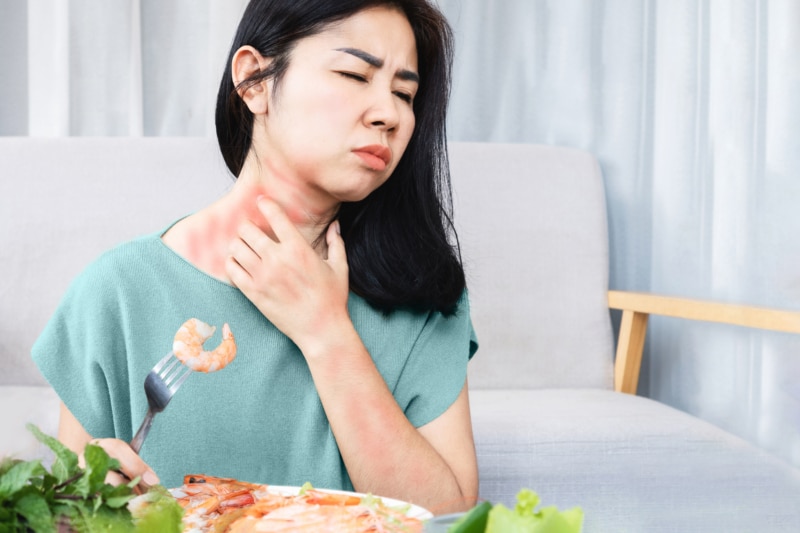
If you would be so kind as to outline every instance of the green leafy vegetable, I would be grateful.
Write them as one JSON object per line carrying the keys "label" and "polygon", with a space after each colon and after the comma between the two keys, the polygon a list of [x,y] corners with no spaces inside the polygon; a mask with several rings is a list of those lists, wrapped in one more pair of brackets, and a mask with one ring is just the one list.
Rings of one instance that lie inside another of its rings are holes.
{"label": "green leafy vegetable", "polygon": [[[84,452],[85,467],[79,467],[78,456],[56,439],[41,432],[36,426],[28,425],[30,431],[54,452],[55,459],[49,472],[39,460],[25,461],[8,458],[0,461],[0,533],[13,532],[58,533],[59,526],[67,526],[77,533],[109,532],[114,533],[180,533],[182,529],[181,520],[183,512],[176,500],[161,486],[152,487],[145,495],[137,497],[133,489],[138,483],[138,479],[117,487],[104,482],[108,472],[119,468],[119,462],[112,458],[99,446],[87,445]],[[133,515],[128,504],[135,498],[140,500]]]}
{"label": "green leafy vegetable", "polygon": [[539,504],[539,496],[534,492],[528,489],[522,489],[517,495],[517,502],[513,511],[501,504],[495,505],[489,513],[486,529],[486,533],[581,533],[583,518],[583,511],[578,507],[561,512],[554,506],[545,507],[536,512],[536,508]]}
{"label": "green leafy vegetable", "polygon": [[136,533],[144,533],[181,532],[183,528],[182,522],[183,510],[169,492],[161,485],[152,487],[145,495],[137,498],[136,505],[132,510]]}
{"label": "green leafy vegetable", "polygon": [[482,533],[485,531],[489,513],[493,507],[490,502],[484,501],[475,506],[468,512],[463,515],[448,529],[448,533]]}
{"label": "green leafy vegetable", "polygon": [[483,502],[464,515],[448,528],[448,533],[581,533],[583,520],[583,511],[578,507],[561,512],[554,506],[546,507],[536,510],[540,499],[536,493],[528,489],[522,489],[517,495],[517,502],[513,511],[502,504],[492,505],[488,502]]}

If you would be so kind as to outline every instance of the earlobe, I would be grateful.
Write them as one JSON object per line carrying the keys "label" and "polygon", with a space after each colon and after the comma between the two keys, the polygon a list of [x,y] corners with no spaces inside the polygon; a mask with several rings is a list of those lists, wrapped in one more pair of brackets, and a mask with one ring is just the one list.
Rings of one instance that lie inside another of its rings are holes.
{"label": "earlobe", "polygon": [[239,95],[254,115],[266,114],[268,109],[269,84],[267,80],[259,80],[254,83],[241,84],[268,67],[269,61],[265,58],[252,46],[243,46],[236,51],[232,59],[231,69],[233,82]]}

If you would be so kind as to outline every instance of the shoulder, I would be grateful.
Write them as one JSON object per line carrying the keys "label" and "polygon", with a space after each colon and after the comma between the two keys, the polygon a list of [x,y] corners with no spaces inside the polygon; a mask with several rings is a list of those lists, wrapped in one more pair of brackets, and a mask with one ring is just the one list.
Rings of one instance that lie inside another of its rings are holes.
{"label": "shoulder", "polygon": [[465,289],[452,312],[445,314],[436,310],[425,311],[406,308],[398,308],[390,312],[385,312],[375,308],[363,299],[351,294],[349,308],[352,320],[369,351],[376,358],[383,354],[393,354],[397,357],[407,357],[413,354],[441,358],[445,352],[449,353],[457,352],[459,357],[465,354],[467,359],[472,357],[477,349],[477,340],[471,322],[469,296]]}
{"label": "shoulder", "polygon": [[119,244],[101,254],[93,263],[89,265],[89,268],[102,269],[114,268],[114,266],[131,262],[137,263],[156,255],[159,246],[158,239],[158,234],[147,234]]}
{"label": "shoulder", "polygon": [[158,242],[158,236],[154,234],[142,236],[115,246],[101,254],[88,264],[71,282],[64,297],[69,298],[84,296],[94,300],[101,299],[104,295],[113,296],[118,287],[133,284],[142,279],[142,273],[157,268],[154,258],[159,257]]}

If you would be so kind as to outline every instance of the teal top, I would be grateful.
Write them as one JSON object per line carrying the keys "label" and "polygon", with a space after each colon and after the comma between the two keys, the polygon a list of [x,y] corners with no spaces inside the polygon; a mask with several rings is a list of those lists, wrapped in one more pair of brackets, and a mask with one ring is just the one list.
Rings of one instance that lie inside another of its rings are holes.
{"label": "teal top", "polygon": [[[229,323],[239,349],[233,362],[217,373],[193,373],[163,412],[157,415],[140,454],[168,487],[181,485],[184,474],[204,474],[278,485],[301,485],[307,481],[318,487],[352,490],[352,486],[303,355],[289,338],[276,329],[239,290],[198,270],[161,242],[161,232],[136,239],[106,252],[75,279],[32,350],[33,359],[68,408],[93,438],[114,437],[129,442],[148,411],[143,382],[155,363],[171,351],[174,334],[185,320],[195,317],[218,328],[205,347],[212,350],[220,341],[222,323]],[[455,401],[466,380],[467,362],[478,349],[465,292],[454,315],[446,317],[438,312],[395,311],[385,315],[351,292],[348,304],[351,319],[390,390],[411,423],[417,428],[437,418]]]}

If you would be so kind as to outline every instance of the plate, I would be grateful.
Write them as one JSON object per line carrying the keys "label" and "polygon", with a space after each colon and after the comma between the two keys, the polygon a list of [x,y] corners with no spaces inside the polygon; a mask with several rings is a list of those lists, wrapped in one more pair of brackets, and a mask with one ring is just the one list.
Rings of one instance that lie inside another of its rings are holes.
{"label": "plate", "polygon": [[[385,506],[395,508],[409,508],[406,512],[406,516],[424,521],[430,520],[434,515],[428,510],[419,506],[395,499],[373,495],[373,497],[380,499]],[[291,486],[273,485],[263,484],[264,489],[256,491],[256,497],[260,493],[274,494],[286,496],[297,496],[303,487],[297,486]],[[314,490],[321,492],[353,496],[360,498],[368,497],[363,493],[314,487]],[[169,489],[169,491],[174,497],[179,498],[185,496],[180,487]]]}
{"label": "plate", "polygon": [[[410,507],[406,513],[408,517],[415,518],[424,521],[433,518],[433,514],[429,511],[419,506],[395,499],[373,495],[373,497],[379,498],[387,507],[399,508]],[[266,485],[266,492],[276,494],[291,496],[297,495],[300,491],[302,487],[292,486],[286,486]],[[327,493],[347,495],[362,498],[366,497],[366,494],[354,492],[330,489],[321,489],[314,486],[314,490]]]}
{"label": "plate", "polygon": [[424,533],[446,533],[450,527],[462,517],[466,512],[459,512],[451,514],[437,516],[427,521],[424,526]]}

